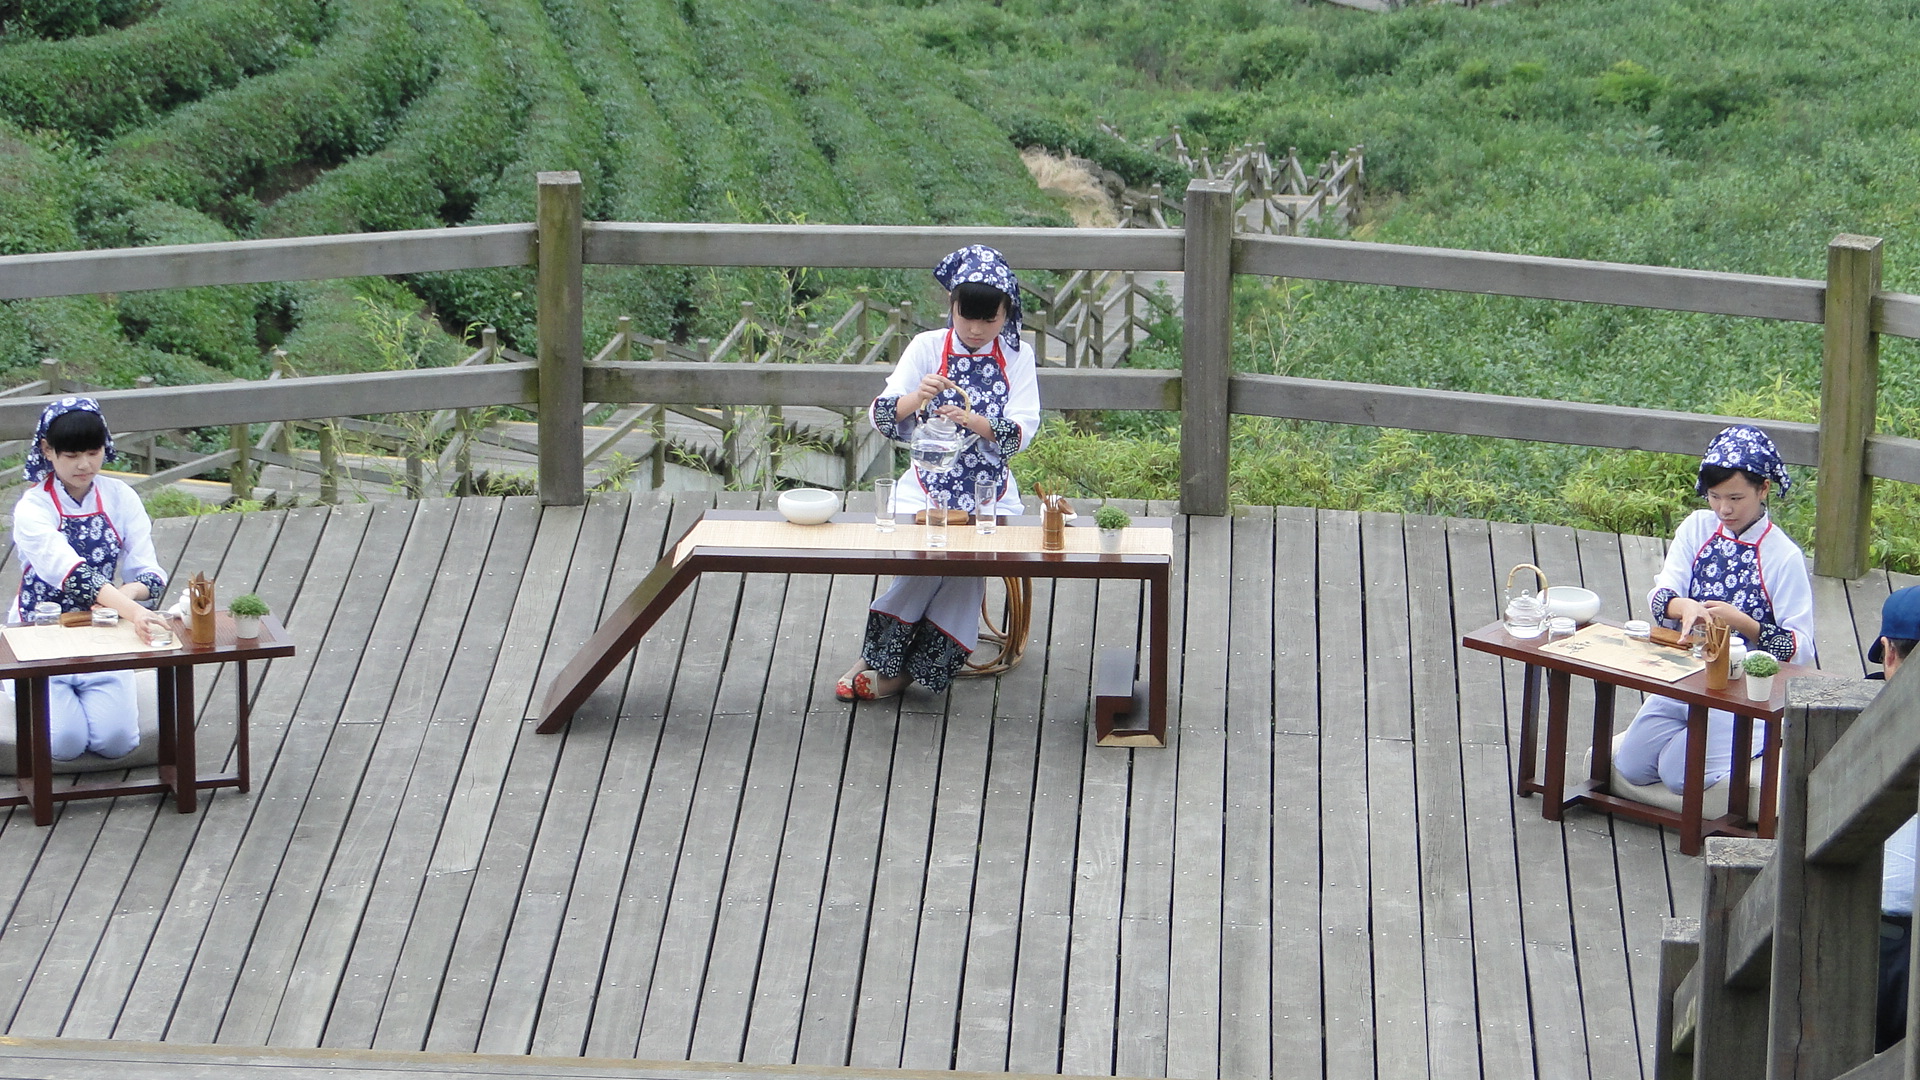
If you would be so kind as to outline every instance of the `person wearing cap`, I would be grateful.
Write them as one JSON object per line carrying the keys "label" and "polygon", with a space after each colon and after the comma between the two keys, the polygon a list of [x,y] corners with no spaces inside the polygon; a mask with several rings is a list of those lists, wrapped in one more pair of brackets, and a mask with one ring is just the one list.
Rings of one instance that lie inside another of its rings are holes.
{"label": "person wearing cap", "polygon": [[[1654,617],[1686,634],[1709,617],[1728,626],[1752,649],[1764,650],[1783,662],[1814,663],[1812,586],[1802,550],[1771,521],[1766,506],[1770,494],[1786,495],[1792,481],[1769,436],[1751,425],[1732,425],[1718,433],[1702,457],[1695,490],[1709,502],[1680,524],[1648,599]],[[1684,792],[1688,705],[1665,696],[1648,696],[1613,753],[1617,774],[1639,786],[1661,781],[1676,795]],[[1732,713],[1714,709],[1709,715],[1704,782],[1710,787],[1731,773],[1734,751]],[[1752,744],[1740,751],[1755,756],[1764,749],[1764,724],[1754,722]]]}
{"label": "person wearing cap", "polygon": [[[1876,1054],[1905,1038],[1908,980],[1917,845],[1920,841],[1920,816],[1906,821],[1885,843],[1883,853],[1879,977],[1876,1017]],[[1868,661],[1883,665],[1883,672],[1869,675],[1868,679],[1891,679],[1920,639],[1920,587],[1907,587],[1894,591],[1883,604],[1881,630],[1868,652]]]}

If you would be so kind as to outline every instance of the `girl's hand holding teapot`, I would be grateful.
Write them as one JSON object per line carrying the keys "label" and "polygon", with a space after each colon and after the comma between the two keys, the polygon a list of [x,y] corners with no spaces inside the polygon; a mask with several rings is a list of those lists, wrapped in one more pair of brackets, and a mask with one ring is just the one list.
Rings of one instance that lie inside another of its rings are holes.
{"label": "girl's hand holding teapot", "polygon": [[920,410],[941,394],[959,388],[953,381],[937,373],[929,373],[923,376],[918,387],[913,391],[901,396],[896,409],[897,416],[902,419]]}

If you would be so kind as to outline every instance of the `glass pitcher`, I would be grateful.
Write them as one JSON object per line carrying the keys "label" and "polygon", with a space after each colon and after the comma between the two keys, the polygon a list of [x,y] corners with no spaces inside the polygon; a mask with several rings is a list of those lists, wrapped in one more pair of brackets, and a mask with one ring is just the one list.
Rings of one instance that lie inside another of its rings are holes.
{"label": "glass pitcher", "polygon": [[[1529,639],[1538,637],[1545,631],[1550,614],[1545,599],[1548,584],[1544,571],[1532,564],[1523,563],[1514,567],[1508,575],[1505,588],[1506,604],[1503,622],[1508,635],[1517,639]],[[1524,587],[1516,592],[1514,586],[1514,578],[1521,570],[1529,570],[1534,574],[1537,591]]]}
{"label": "glass pitcher", "polygon": [[[919,423],[907,444],[914,463],[921,471],[945,475],[956,469],[960,454],[978,440],[978,436],[945,417],[936,415]],[[970,395],[962,388],[954,387],[968,407],[972,408]]]}

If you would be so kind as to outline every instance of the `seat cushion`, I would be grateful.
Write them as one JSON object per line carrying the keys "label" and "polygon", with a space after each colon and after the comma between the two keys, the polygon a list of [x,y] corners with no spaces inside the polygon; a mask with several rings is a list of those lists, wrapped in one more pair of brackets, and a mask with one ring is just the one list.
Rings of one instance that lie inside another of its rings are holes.
{"label": "seat cushion", "polygon": [[[109,759],[87,752],[71,760],[51,762],[54,774],[72,774],[119,770],[156,764],[158,757],[157,677],[153,668],[134,671],[139,714],[140,743],[132,752],[120,758]],[[0,703],[6,707],[0,718],[0,775],[17,776],[15,725],[13,721],[13,685],[11,681],[0,682]]]}
{"label": "seat cushion", "polygon": [[[1682,811],[1682,796],[1673,792],[1660,780],[1646,785],[1637,785],[1625,780],[1616,769],[1611,775],[1608,792],[1618,797],[1670,810],[1676,814]],[[1702,819],[1717,818],[1727,813],[1729,783],[1724,780],[1708,787],[1702,798]],[[1762,759],[1754,758],[1750,768],[1748,811],[1756,815],[1761,804]],[[1590,775],[1592,753],[1590,748],[1584,757],[1581,776]],[[1616,735],[1613,742],[1616,752],[1624,735]]]}

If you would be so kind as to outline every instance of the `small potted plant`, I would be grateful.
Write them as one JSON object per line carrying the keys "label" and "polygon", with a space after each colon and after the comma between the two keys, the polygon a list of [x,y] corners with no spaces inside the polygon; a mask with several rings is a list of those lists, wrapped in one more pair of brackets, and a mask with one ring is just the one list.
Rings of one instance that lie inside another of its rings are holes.
{"label": "small potted plant", "polygon": [[1765,651],[1755,651],[1748,654],[1743,662],[1743,667],[1747,677],[1745,681],[1749,700],[1765,702],[1771,699],[1774,679],[1780,667],[1775,657]]}
{"label": "small potted plant", "polygon": [[237,597],[230,603],[229,610],[234,620],[236,638],[244,640],[257,639],[260,635],[260,618],[269,613],[269,608],[257,594],[248,593]]}
{"label": "small potted plant", "polygon": [[1100,547],[1103,552],[1116,553],[1121,550],[1121,532],[1131,524],[1131,518],[1126,512],[1113,505],[1102,505],[1094,515],[1095,523],[1100,532]]}

